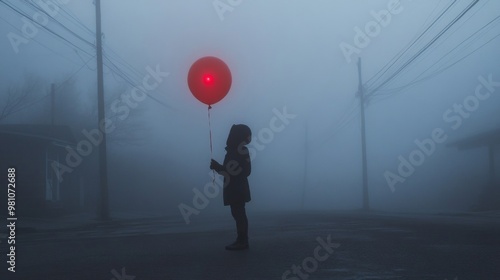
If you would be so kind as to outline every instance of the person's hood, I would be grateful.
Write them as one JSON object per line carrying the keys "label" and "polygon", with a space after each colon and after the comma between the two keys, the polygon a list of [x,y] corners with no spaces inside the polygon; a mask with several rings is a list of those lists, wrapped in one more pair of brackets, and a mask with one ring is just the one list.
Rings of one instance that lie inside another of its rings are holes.
{"label": "person's hood", "polygon": [[226,143],[227,147],[228,148],[232,149],[233,148],[237,149],[236,148],[243,143],[243,145],[248,145],[251,141],[251,131],[249,127],[243,124],[236,124],[238,125],[233,125],[230,130]]}

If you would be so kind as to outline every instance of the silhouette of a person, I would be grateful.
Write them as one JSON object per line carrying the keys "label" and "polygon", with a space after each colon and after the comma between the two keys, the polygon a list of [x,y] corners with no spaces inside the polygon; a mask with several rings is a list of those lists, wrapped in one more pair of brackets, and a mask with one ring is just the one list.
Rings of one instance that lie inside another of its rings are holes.
{"label": "silhouette of a person", "polygon": [[249,248],[248,237],[248,220],[246,215],[245,204],[251,200],[248,178],[251,172],[251,163],[248,149],[245,145],[249,144],[251,140],[251,131],[249,127],[243,124],[240,124],[232,126],[227,139],[226,146],[226,154],[222,165],[213,159],[211,160],[210,169],[214,170],[219,174],[224,176],[223,201],[225,206],[230,205],[231,213],[236,223],[237,235],[236,241],[225,248],[228,250],[244,250]]}

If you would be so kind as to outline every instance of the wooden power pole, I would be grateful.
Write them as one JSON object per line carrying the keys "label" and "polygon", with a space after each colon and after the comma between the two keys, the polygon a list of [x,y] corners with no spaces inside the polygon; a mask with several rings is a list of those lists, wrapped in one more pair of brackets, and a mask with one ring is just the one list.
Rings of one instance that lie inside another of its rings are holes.
{"label": "wooden power pole", "polygon": [[358,60],[358,73],[359,81],[358,92],[360,100],[361,122],[361,134],[362,156],[362,163],[363,185],[363,210],[368,211],[369,209],[369,194],[368,190],[367,167],[366,144],[365,121],[365,96],[363,87],[362,83],[361,66],[361,57]]}
{"label": "wooden power pole", "polygon": [[106,132],[101,130],[101,127],[106,127],[103,124],[105,120],[104,95],[103,78],[103,69],[102,46],[101,16],[101,0],[95,0],[96,14],[96,41],[97,73],[97,84],[98,90],[97,94],[98,116],[98,129],[102,135],[102,140],[99,146],[99,173],[100,197],[99,218],[103,220],[108,220],[109,218],[108,187],[107,182],[107,155]]}

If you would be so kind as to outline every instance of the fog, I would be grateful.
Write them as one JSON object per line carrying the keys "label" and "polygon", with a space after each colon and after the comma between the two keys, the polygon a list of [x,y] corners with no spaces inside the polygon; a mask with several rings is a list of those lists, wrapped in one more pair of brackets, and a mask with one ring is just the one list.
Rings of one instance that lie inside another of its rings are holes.
{"label": "fog", "polygon": [[[479,203],[483,188],[491,183],[487,146],[459,151],[453,142],[499,128],[500,88],[493,82],[489,90],[484,81],[500,81],[500,46],[498,16],[500,1],[480,1],[466,12],[472,1],[401,1],[364,41],[356,30],[363,32],[394,1],[301,1],[297,0],[209,1],[131,1],[107,0],[102,2],[102,24],[104,51],[104,83],[107,114],[118,128],[107,135],[110,213],[122,211],[147,212],[182,217],[179,207],[183,204],[193,207],[194,189],[203,193],[206,185],[211,185],[209,128],[206,105],[195,99],[187,86],[187,74],[194,61],[205,56],[215,56],[226,62],[232,73],[232,86],[226,97],[210,110],[214,160],[223,161],[227,136],[232,124],[247,124],[255,137],[250,144],[252,171],[249,180],[252,198],[247,211],[318,210],[363,209],[363,191],[361,127],[357,61],[361,58],[362,81],[367,100],[365,104],[367,173],[370,209],[378,211],[418,212],[467,211]],[[15,45],[8,33],[23,34],[27,20],[4,3],[0,3],[1,97],[5,105],[10,87],[20,88],[36,80],[36,89],[28,106],[1,119],[1,124],[50,124],[50,106],[50,83],[57,85],[55,125],[70,125],[77,142],[87,139],[84,133],[97,128],[97,90],[95,48],[75,36],[95,44],[95,8],[91,1],[65,1],[43,27],[39,25],[31,37]],[[94,145],[93,151],[72,171],[83,175],[86,210],[96,211],[99,199],[98,148]],[[131,106],[120,100],[155,70],[162,73],[147,98]],[[224,211],[221,191],[191,220]],[[411,163],[410,154],[417,149],[422,156],[404,177],[398,170],[402,158]],[[11,0],[4,2],[32,17],[37,11],[26,3]],[[127,114],[111,109],[114,102],[129,109]],[[473,109],[461,115],[454,104]],[[479,84],[484,98],[473,97]],[[24,147],[20,144],[14,148],[21,154]],[[47,29],[67,39],[71,44],[51,33]],[[446,29],[464,10],[464,15]],[[500,168],[496,164],[496,185]],[[416,143],[425,143],[423,150]],[[498,160],[498,144],[495,153]]]}

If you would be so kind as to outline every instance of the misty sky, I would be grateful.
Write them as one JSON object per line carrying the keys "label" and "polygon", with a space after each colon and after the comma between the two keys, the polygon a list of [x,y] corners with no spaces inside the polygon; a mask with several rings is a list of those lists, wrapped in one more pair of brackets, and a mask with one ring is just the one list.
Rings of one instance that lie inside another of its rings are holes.
{"label": "misty sky", "polygon": [[[303,185],[306,180],[306,206],[313,208],[361,208],[361,156],[358,81],[356,61],[361,56],[364,83],[371,78],[425,29],[452,1],[418,0],[401,0],[398,10],[366,45],[347,59],[340,46],[344,43],[355,47],[356,28],[363,30],[379,11],[387,8],[389,0],[340,1],[328,0],[265,0],[219,1],[231,9],[218,13],[213,1],[187,0],[102,0],[102,25],[106,56],[115,63],[124,61],[136,70],[137,74],[119,63],[119,68],[139,82],[147,73],[146,67],[158,68],[170,75],[151,93],[167,107],[148,98],[138,105],[147,109],[140,120],[148,129],[148,140],[141,146],[110,146],[110,152],[134,160],[141,170],[111,169],[113,181],[128,176],[144,176],[140,188],[159,199],[175,196],[172,207],[191,200],[193,188],[202,188],[210,180],[207,108],[190,94],[186,80],[188,69],[196,59],[210,54],[223,59],[232,70],[233,84],[226,98],[212,107],[212,123],[215,158],[222,162],[226,137],[232,123],[248,124],[257,138],[262,129],[267,128],[277,109],[297,116],[255,154],[250,181],[254,205],[264,208],[298,208]],[[472,41],[459,45],[464,40],[500,14],[500,1],[480,1],[406,69],[374,94],[366,109],[366,125],[369,187],[374,208],[422,209],[427,204],[436,209],[463,207],[482,185],[487,183],[487,153],[485,149],[459,151],[446,145],[456,140],[485,130],[499,128],[500,87],[456,128],[443,119],[443,113],[474,93],[480,75],[500,82],[500,45],[498,20],[476,35]],[[41,28],[29,42],[20,44],[17,54],[7,36],[12,32],[20,34],[24,23],[19,14],[0,3],[0,48],[2,55],[0,73],[2,91],[9,84],[22,83],[26,75],[35,75],[49,83],[59,83],[75,73],[77,88],[92,101],[96,93],[95,51],[49,19],[47,26],[68,38],[83,50],[70,45]],[[414,140],[429,138],[435,128],[442,128],[448,137],[404,183],[398,184],[392,193],[384,177],[384,171],[397,172],[400,154],[406,158],[416,147]],[[402,65],[466,8],[473,0],[459,0],[396,65]],[[95,28],[94,6],[91,0],[72,0],[63,6],[94,32]],[[72,23],[68,14],[58,11],[54,17],[92,44],[96,40],[90,32]],[[105,65],[105,90],[123,89],[130,91],[131,87]],[[20,1],[8,0],[31,15],[35,12]],[[389,77],[390,71],[374,83],[365,84],[372,88]],[[20,123],[19,118],[14,116],[3,123]],[[461,59],[491,39],[490,43],[465,58]],[[435,72],[460,60],[456,64],[441,72]],[[276,196],[285,198],[276,206]]]}

